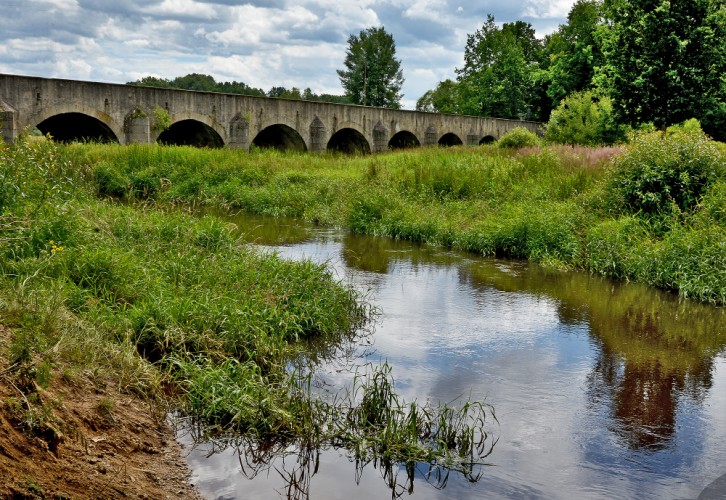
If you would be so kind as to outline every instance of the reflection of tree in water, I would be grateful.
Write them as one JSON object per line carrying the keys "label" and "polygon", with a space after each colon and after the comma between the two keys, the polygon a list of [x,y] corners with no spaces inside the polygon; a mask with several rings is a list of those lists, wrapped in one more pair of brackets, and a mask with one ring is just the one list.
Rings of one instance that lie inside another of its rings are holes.
{"label": "reflection of tree in water", "polygon": [[351,268],[368,272],[384,274],[389,272],[392,265],[398,262],[406,262],[413,270],[430,268],[436,266],[443,266],[448,267],[459,260],[453,255],[443,252],[438,252],[434,248],[424,245],[418,245],[410,242],[397,240],[385,237],[365,236],[347,233],[343,238],[342,258],[346,265]]}
{"label": "reflection of tree in water", "polygon": [[676,420],[679,401],[685,397],[702,402],[712,385],[713,358],[726,346],[726,332],[723,328],[726,310],[681,299],[675,295],[637,284],[616,282],[580,273],[559,273],[533,265],[502,261],[501,266],[484,261],[462,269],[461,280],[479,288],[493,287],[501,291],[545,296],[556,301],[559,321],[565,325],[589,324],[590,337],[596,346],[597,358],[588,379],[588,395],[595,411],[605,407],[612,419],[610,427],[630,448],[658,450],[668,446],[676,430]]}
{"label": "reflection of tree in water", "polygon": [[[611,415],[614,420],[612,430],[632,449],[647,449],[655,451],[669,446],[675,432],[678,402],[682,397],[688,396],[695,400],[702,400],[712,384],[712,374],[713,358],[706,352],[694,352],[694,346],[684,342],[663,353],[663,344],[669,342],[660,324],[651,316],[643,321],[639,329],[620,317],[626,327],[613,335],[612,331],[599,337],[599,354],[588,380],[588,386],[591,402],[609,405]],[[673,364],[673,357],[680,358],[681,363]]]}

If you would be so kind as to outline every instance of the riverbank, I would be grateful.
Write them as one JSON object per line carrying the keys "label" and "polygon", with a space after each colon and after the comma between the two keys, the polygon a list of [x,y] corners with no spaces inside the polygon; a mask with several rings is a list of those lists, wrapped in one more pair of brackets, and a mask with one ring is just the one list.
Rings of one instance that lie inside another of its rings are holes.
{"label": "riverbank", "polygon": [[583,270],[611,278],[638,281],[701,301],[723,306],[726,299],[726,148],[704,136],[700,129],[675,128],[667,136],[659,132],[643,135],[627,147],[611,148],[544,147],[513,150],[497,147],[420,149],[366,157],[324,156],[258,151],[209,150],[139,146],[70,146],[66,151],[72,164],[89,169],[98,194],[189,205],[208,205],[263,215],[296,217],[324,225],[340,226],[355,232],[431,244],[480,254],[528,260],[559,268]]}
{"label": "riverbank", "polygon": [[0,321],[0,414],[3,420],[0,448],[1,494],[81,497],[190,495],[182,460],[164,416],[171,410],[182,412],[209,432],[255,432],[261,439],[296,434],[300,427],[298,407],[306,407],[288,388],[287,364],[305,350],[305,341],[318,338],[333,343],[355,334],[369,312],[356,292],[339,282],[324,266],[307,262],[289,263],[236,241],[232,227],[211,216],[200,218],[178,211],[168,212],[141,205],[135,207],[97,199],[85,177],[89,171],[67,161],[62,148],[48,141],[27,140],[9,148],[0,144]]}
{"label": "riverbank", "polygon": [[[34,400],[33,404],[43,401],[54,414],[53,422],[47,421],[40,436],[21,432],[26,423],[19,417],[24,411],[21,392],[8,383],[7,375],[11,372],[6,356],[0,356],[0,459],[0,498],[176,498],[201,499],[189,482],[189,472],[183,457],[183,452],[164,416],[153,403],[120,391],[112,374],[89,377],[82,373],[72,381],[56,375],[46,388],[23,394]],[[4,354],[12,339],[11,332],[0,324],[0,351]]]}

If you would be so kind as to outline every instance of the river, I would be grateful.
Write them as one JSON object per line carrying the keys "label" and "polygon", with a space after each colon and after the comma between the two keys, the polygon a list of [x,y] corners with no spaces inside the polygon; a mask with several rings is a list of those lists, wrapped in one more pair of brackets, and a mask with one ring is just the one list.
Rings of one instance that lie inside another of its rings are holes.
{"label": "river", "polygon": [[[372,362],[389,361],[398,393],[408,401],[484,400],[496,409],[498,440],[477,483],[452,474],[444,487],[418,473],[411,494],[400,485],[395,493],[412,499],[557,498],[627,498],[652,499],[726,498],[726,310],[692,302],[638,284],[620,283],[581,273],[557,271],[518,261],[498,260],[311,226],[295,221],[242,216],[232,218],[249,240],[286,258],[325,262],[344,280],[365,291],[380,311],[369,345],[361,345],[359,354]],[[200,443],[190,450],[187,460],[193,472],[193,482],[206,498],[284,499],[291,484],[286,474],[303,468],[304,484],[297,497],[317,499],[351,499],[390,498],[393,492],[372,464],[358,472],[343,450],[323,450],[316,469],[291,451],[248,480],[239,464],[251,461],[242,451],[229,448],[213,454],[213,443]],[[349,384],[350,372],[333,363],[319,369],[330,386]],[[180,437],[189,446],[189,437]]]}

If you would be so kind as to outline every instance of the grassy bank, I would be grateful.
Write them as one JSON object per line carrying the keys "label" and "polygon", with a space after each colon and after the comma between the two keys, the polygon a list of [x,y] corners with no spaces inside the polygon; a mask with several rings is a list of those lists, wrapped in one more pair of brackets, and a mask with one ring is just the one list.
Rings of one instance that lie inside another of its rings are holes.
{"label": "grassy bank", "polygon": [[[8,368],[0,373],[0,383],[13,388],[15,396],[0,406],[15,425],[57,447],[62,436],[74,433],[55,417],[54,405],[63,403],[44,400],[42,391],[57,379],[110,384],[188,416],[206,434],[236,433],[275,443],[303,442],[309,447],[335,444],[347,448],[359,460],[391,464],[422,460],[467,471],[490,444],[482,426],[490,410],[486,405],[467,405],[460,413],[445,407],[409,405],[397,399],[386,366],[359,375],[354,391],[347,396],[317,397],[310,391],[311,376],[305,367],[294,369],[294,361],[322,344],[331,350],[355,339],[372,314],[363,297],[336,279],[326,267],[307,261],[291,263],[238,242],[232,226],[214,217],[195,217],[182,210],[159,210],[152,201],[173,182],[167,177],[154,177],[150,171],[134,173],[130,160],[154,163],[171,175],[187,156],[196,173],[188,182],[202,182],[209,171],[201,170],[209,152],[179,148],[119,148],[86,145],[58,146],[46,140],[26,140],[11,147],[0,144],[0,325],[11,334],[0,343]],[[148,202],[128,204],[96,195],[107,194],[113,176],[146,180],[119,187],[113,194],[131,194]],[[175,200],[196,203],[198,198],[175,195]],[[234,171],[231,162],[224,175],[231,180]]]}
{"label": "grassy bank", "polygon": [[532,148],[515,151],[494,147],[477,148],[425,149],[366,157],[321,156],[260,151],[249,154],[240,151],[144,146],[70,146],[64,151],[75,168],[89,172],[86,178],[94,183],[97,194],[187,204],[217,205],[265,215],[301,217],[314,222],[345,227],[353,231],[439,245],[480,254],[527,259],[558,267],[584,270],[619,279],[636,280],[705,302],[726,304],[726,164],[723,145],[709,140],[698,130],[673,130],[666,136],[660,133],[645,135],[626,148],[593,149],[560,147]]}

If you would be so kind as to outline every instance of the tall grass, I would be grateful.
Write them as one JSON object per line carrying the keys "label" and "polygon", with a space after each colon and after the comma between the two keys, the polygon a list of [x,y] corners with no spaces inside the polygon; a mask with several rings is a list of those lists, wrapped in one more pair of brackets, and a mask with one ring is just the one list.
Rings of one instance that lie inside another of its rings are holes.
{"label": "tall grass", "polygon": [[[642,281],[706,302],[724,305],[726,292],[721,248],[725,241],[723,209],[724,199],[723,147],[694,131],[645,136],[628,147],[591,148],[558,146],[511,149],[493,147],[471,148],[426,148],[368,157],[323,156],[292,154],[261,150],[248,154],[239,151],[145,146],[71,146],[65,151],[73,165],[89,165],[98,193],[189,204],[206,204],[239,209],[258,214],[301,217],[317,223],[345,227],[355,232],[434,244],[481,254],[527,259],[557,267],[581,269],[617,278]],[[649,172],[658,177],[660,183],[646,193]],[[691,165],[673,178],[669,165]],[[658,201],[652,211],[648,200]]]}

